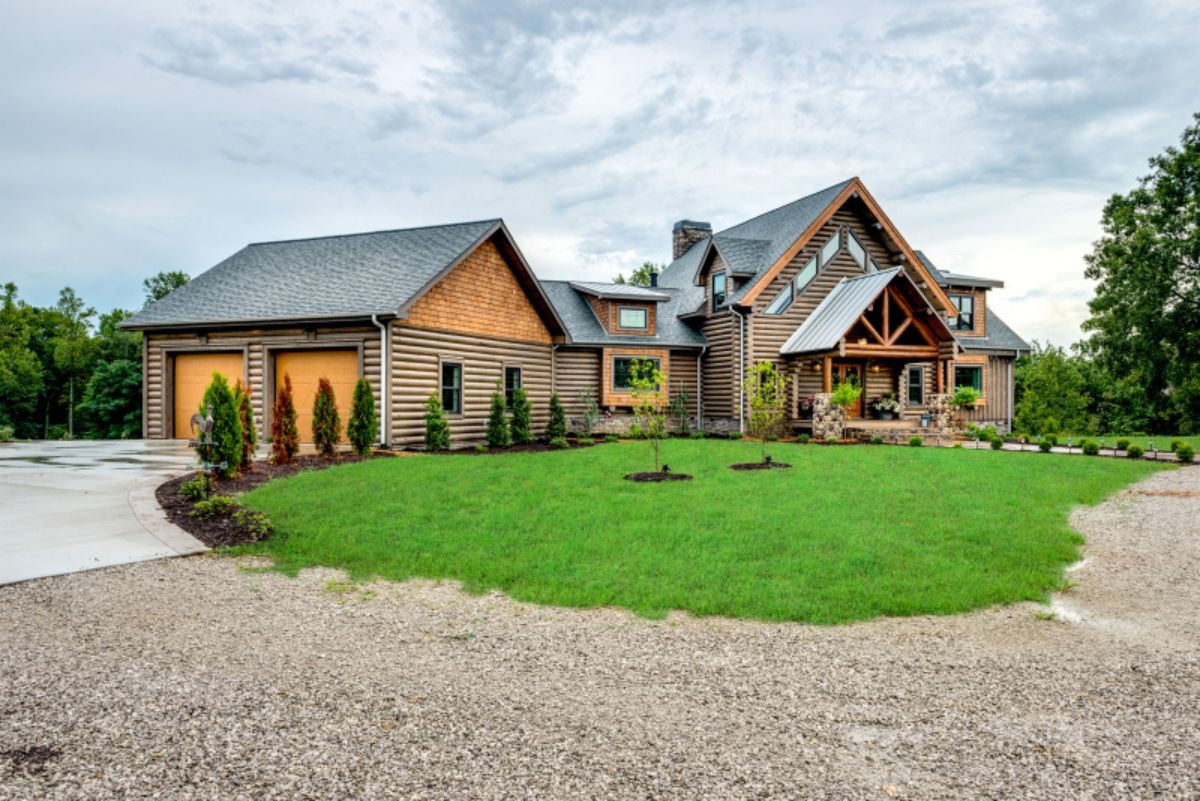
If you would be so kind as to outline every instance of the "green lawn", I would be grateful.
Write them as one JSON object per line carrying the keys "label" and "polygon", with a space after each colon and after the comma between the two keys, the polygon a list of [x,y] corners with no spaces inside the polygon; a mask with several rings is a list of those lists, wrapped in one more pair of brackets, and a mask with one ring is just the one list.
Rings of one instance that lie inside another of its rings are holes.
{"label": "green lawn", "polygon": [[654,618],[676,608],[703,615],[836,623],[884,615],[947,614],[1021,600],[1041,600],[1060,582],[1062,567],[1076,560],[1081,537],[1067,526],[1068,513],[1075,504],[1094,504],[1123,486],[1162,468],[1150,463],[1119,459],[1055,458],[1040,454],[929,448],[776,444],[775,458],[795,465],[792,470],[733,472],[727,464],[758,459],[756,442],[672,440],[664,445],[665,461],[695,481],[640,485],[622,480],[623,473],[651,468],[648,444],[631,442],[560,452],[472,456],[423,456],[379,460],[300,475],[268,484],[245,496],[243,503],[270,514],[278,532],[270,540],[242,550],[272,555],[285,573],[317,565],[345,568],[352,577],[402,580],[411,576],[460,579],[470,592],[498,588],[519,600],[569,606],[614,605]]}

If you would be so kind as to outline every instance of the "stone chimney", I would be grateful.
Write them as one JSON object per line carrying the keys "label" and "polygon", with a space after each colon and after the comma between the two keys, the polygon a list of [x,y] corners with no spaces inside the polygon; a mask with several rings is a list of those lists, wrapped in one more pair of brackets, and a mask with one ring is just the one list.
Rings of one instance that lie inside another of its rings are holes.
{"label": "stone chimney", "polygon": [[677,259],[689,250],[694,243],[712,236],[711,223],[686,220],[682,220],[675,223],[673,227],[673,260]]}

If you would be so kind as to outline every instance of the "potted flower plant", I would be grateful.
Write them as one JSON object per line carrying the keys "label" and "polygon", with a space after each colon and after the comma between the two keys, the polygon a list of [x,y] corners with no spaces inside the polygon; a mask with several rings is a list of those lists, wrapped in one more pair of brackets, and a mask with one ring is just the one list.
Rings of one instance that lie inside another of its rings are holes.
{"label": "potted flower plant", "polygon": [[894,415],[900,411],[901,406],[895,393],[891,392],[886,392],[876,399],[872,405],[879,419],[885,420],[889,420],[893,419]]}

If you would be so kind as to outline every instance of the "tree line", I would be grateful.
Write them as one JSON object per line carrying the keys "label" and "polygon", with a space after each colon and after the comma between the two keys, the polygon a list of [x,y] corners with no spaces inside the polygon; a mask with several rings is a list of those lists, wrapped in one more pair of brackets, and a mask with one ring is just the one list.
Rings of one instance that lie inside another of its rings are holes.
{"label": "tree line", "polygon": [[[54,306],[38,307],[21,300],[15,283],[5,283],[0,308],[0,431],[4,436],[31,439],[96,438],[126,438],[140,436],[142,411],[142,334],[119,328],[134,312],[120,308],[100,314],[70,287],[63,288]],[[185,273],[167,270],[143,281],[146,306],[188,281]]]}

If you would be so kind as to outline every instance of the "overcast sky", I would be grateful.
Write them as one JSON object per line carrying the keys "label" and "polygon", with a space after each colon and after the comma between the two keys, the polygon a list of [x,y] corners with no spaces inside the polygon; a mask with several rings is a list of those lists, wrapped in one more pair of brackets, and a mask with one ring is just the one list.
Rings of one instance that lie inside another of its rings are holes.
{"label": "overcast sky", "polygon": [[1025,338],[1075,341],[1091,290],[1081,273],[1106,197],[1132,187],[1151,156],[1176,141],[1200,103],[1200,3],[965,3],[626,2],[518,3],[222,2],[5,0],[0,9],[0,279],[17,282],[25,299],[47,305],[67,283],[99,309],[141,306],[141,279],[161,269],[181,269],[195,276],[249,242],[504,216],[539,276],[607,279],[646,260],[669,261],[671,223],[684,217],[711,221],[717,230],[853,175],[860,175],[909,242],[946,269],[1004,279],[993,305]]}

